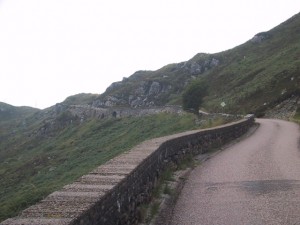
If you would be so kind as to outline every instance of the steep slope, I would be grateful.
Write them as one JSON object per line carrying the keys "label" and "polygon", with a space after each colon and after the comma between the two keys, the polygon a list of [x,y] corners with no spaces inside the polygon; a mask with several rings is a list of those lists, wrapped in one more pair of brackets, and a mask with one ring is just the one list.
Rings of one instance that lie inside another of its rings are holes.
{"label": "steep slope", "polygon": [[248,42],[231,50],[218,54],[222,58],[224,63],[218,68],[210,73],[204,75],[204,79],[208,80],[210,84],[210,90],[206,100],[205,106],[213,110],[217,110],[221,108],[219,104],[223,101],[227,103],[227,107],[229,111],[264,111],[268,107],[272,107],[276,102],[280,102],[292,95],[299,95],[300,79],[300,14],[298,14],[270,31],[257,34]]}
{"label": "steep slope", "polygon": [[[191,59],[185,62],[168,65],[156,71],[139,71],[120,82],[113,83],[102,95],[80,94],[68,98],[63,102],[43,110],[26,107],[14,107],[0,102],[0,220],[14,215],[23,208],[38,200],[47,194],[78,177],[117,154],[146,139],[195,128],[195,116],[190,114],[182,114],[181,108],[170,108],[173,114],[161,113],[168,112],[167,105],[182,105],[181,94],[192,80],[203,79],[208,86],[207,95],[204,99],[203,107],[207,110],[214,112],[226,112],[243,113],[254,112],[262,115],[267,111],[279,103],[285,102],[292,98],[296,105],[300,94],[300,13],[270,31],[257,34],[249,41],[235,48],[215,54],[209,54],[199,53]],[[225,102],[227,106],[221,107],[220,102]]]}
{"label": "steep slope", "polygon": [[[299,95],[300,80],[299,76],[300,50],[300,14],[298,14],[268,32],[264,32],[257,34],[249,41],[235,48],[222,52],[214,54],[198,54],[188,61],[176,64],[170,64],[156,71],[139,71],[120,82],[113,83],[109,88],[92,103],[93,106],[100,107],[127,106],[135,108],[157,106],[169,104],[176,104],[181,105],[181,94],[188,83],[195,79],[203,79],[208,82],[209,87],[208,94],[204,100],[204,107],[210,111],[219,111],[244,113],[251,112],[264,112],[268,107],[272,107],[274,103],[282,101],[292,95]],[[225,107],[220,106],[221,101],[226,103]]]}
{"label": "steep slope", "polygon": [[34,113],[18,123],[10,124],[14,129],[13,133],[7,130],[6,136],[0,136],[0,222],[5,219],[16,215],[21,210],[41,199],[55,190],[83,175],[118,154],[127,150],[146,139],[183,131],[192,129],[198,127],[195,123],[195,116],[190,114],[171,114],[163,113],[141,117],[114,118],[112,117],[103,119],[90,117],[83,120],[69,113],[68,106],[59,104],[48,109]]}

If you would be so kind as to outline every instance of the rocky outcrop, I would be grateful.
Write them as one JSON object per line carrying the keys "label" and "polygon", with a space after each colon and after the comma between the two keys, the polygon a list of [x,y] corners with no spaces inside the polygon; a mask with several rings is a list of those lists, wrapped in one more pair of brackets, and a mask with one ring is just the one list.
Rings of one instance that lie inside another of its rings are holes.
{"label": "rocky outcrop", "polygon": [[271,37],[269,33],[267,32],[263,32],[256,34],[250,41],[253,43],[260,43],[267,39],[269,39]]}
{"label": "rocky outcrop", "polygon": [[78,125],[90,119],[104,119],[115,118],[136,117],[140,117],[149,115],[153,115],[161,113],[165,113],[180,114],[184,113],[181,107],[177,106],[152,107],[142,108],[107,107],[103,108],[99,107],[95,107],[87,105],[73,105],[57,104],[46,111],[42,112],[38,115],[34,116],[42,120],[40,127],[28,136],[51,136],[55,132],[61,130],[70,125]]}
{"label": "rocky outcrop", "polygon": [[[149,107],[158,106],[162,96],[170,94],[172,89],[172,85],[170,84],[157,81],[141,81],[136,85],[135,89],[131,89],[129,93],[124,93],[120,92],[114,95],[107,95],[100,98],[92,102],[92,107],[107,107],[124,106],[128,106],[132,108],[145,107]],[[120,83],[115,83],[108,88],[110,91],[117,87],[121,85],[127,85]]]}
{"label": "rocky outcrop", "polygon": [[138,71],[129,77],[125,78],[121,81],[112,83],[100,97],[93,101],[91,105],[94,107],[114,107],[119,106],[135,108],[161,106],[166,104],[175,98],[179,98],[185,86],[193,79],[205,72],[220,65],[220,60],[212,55],[204,54],[199,54],[189,61],[168,65],[156,71]]}
{"label": "rocky outcrop", "polygon": [[109,95],[105,96],[102,100],[98,99],[94,101],[93,100],[92,106],[95,107],[113,107],[119,105],[126,105],[126,101],[120,98],[116,97],[112,95]]}
{"label": "rocky outcrop", "polygon": [[270,118],[282,119],[287,120],[291,119],[295,114],[297,110],[297,108],[300,108],[300,97],[298,96],[294,96],[292,97],[287,99],[279,103],[274,107],[266,112],[265,117]]}
{"label": "rocky outcrop", "polygon": [[201,74],[206,71],[213,68],[214,67],[218,66],[220,64],[220,60],[213,57],[210,58],[205,60],[193,61],[191,61],[185,62],[178,64],[179,68],[186,70],[192,75],[197,75]]}

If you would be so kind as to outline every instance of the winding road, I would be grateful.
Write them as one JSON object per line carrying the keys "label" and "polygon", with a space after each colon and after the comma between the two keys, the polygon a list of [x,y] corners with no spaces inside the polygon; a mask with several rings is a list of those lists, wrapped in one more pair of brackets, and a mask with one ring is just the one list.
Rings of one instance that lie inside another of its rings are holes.
{"label": "winding road", "polygon": [[300,130],[297,124],[285,121],[269,119],[256,119],[260,125],[252,135],[235,144],[230,146],[226,149],[194,169],[191,173],[180,195],[174,210],[171,225],[300,225]]}

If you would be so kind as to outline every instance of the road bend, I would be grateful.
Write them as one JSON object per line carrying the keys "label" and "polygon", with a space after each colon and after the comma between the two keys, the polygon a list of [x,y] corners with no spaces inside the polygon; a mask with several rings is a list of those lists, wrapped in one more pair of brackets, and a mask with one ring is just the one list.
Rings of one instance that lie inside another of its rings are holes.
{"label": "road bend", "polygon": [[300,225],[300,158],[299,141],[300,133],[298,124],[285,121],[269,119],[256,119],[260,125],[256,131],[249,137],[229,147],[193,170],[188,179],[179,197],[175,207],[171,223],[173,225]]}

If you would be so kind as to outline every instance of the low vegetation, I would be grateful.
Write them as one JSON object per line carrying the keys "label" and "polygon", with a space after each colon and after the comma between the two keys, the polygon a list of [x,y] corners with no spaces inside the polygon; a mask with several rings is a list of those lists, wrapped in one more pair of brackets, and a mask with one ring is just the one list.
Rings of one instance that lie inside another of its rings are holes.
{"label": "low vegetation", "polygon": [[293,118],[294,121],[300,123],[300,109],[298,106],[296,113]]}
{"label": "low vegetation", "polygon": [[79,94],[73,95],[65,99],[63,103],[69,105],[80,105],[89,104],[99,96],[98,94],[90,94],[83,93]]}
{"label": "low vegetation", "polygon": [[15,216],[23,209],[43,198],[50,193],[69,183],[115,156],[131,148],[144,140],[192,129],[200,128],[201,125],[196,125],[197,117],[189,113],[179,115],[162,113],[157,115],[117,119],[118,118],[97,120],[92,119],[80,124],[72,124],[48,136],[29,136],[30,132],[34,132],[32,127],[28,128],[25,133],[16,131],[15,135],[8,135],[6,139],[0,142],[0,221],[10,217]]}
{"label": "low vegetation", "polygon": [[[147,204],[142,205],[140,209],[141,213],[141,221],[143,225],[150,224],[155,224],[155,220],[158,220],[157,215],[158,217],[164,207],[173,207],[170,203],[176,201],[177,197],[180,192],[179,184],[183,181],[184,177],[183,175],[190,169],[194,168],[195,166],[199,164],[192,155],[188,155],[183,159],[182,159],[178,165],[173,164],[173,165],[166,168],[164,172],[160,176],[157,182],[155,187],[152,192],[152,197],[151,201]],[[166,204],[166,199],[173,199],[167,203]]]}
{"label": "low vegetation", "polygon": [[199,110],[203,102],[203,98],[207,93],[207,84],[200,80],[198,80],[190,83],[185,90],[182,95],[182,101],[183,109],[189,111],[194,112],[192,113],[198,114],[199,112]]}

